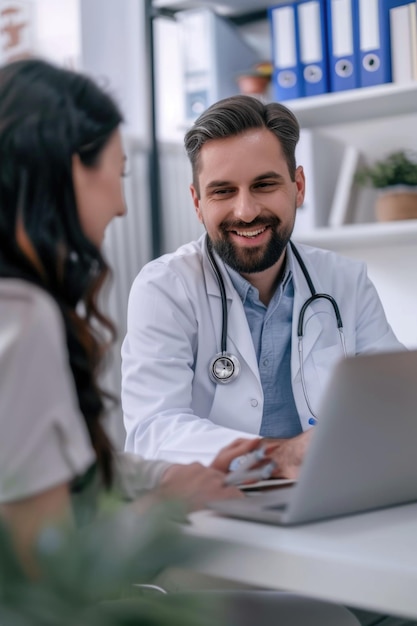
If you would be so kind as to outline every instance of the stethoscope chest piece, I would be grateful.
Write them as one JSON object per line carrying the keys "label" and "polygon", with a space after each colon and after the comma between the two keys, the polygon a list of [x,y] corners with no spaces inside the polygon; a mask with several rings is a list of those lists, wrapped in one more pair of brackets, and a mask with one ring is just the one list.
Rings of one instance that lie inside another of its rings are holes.
{"label": "stethoscope chest piece", "polygon": [[240,371],[240,364],[236,356],[226,352],[220,352],[214,356],[209,365],[209,374],[212,381],[217,384],[227,384],[236,379]]}

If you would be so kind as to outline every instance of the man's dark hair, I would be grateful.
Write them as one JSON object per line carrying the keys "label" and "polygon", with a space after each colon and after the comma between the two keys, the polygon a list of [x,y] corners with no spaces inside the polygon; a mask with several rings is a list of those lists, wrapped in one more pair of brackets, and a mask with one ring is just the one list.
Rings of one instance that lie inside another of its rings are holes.
{"label": "man's dark hair", "polygon": [[295,150],[300,134],[300,129],[298,121],[294,114],[286,107],[279,103],[264,104],[254,97],[243,95],[237,95],[218,101],[202,113],[185,136],[184,144],[192,166],[193,183],[196,190],[199,195],[198,177],[200,170],[200,156],[201,148],[207,141],[235,136],[251,129],[264,128],[272,132],[280,142],[288,167],[291,179],[295,180],[296,163],[295,158]]}

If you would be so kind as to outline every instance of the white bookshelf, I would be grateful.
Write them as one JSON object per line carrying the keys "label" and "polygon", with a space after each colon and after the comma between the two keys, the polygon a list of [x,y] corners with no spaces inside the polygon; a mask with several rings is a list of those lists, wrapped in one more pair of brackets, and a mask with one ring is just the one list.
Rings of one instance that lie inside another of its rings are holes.
{"label": "white bookshelf", "polygon": [[[366,262],[369,274],[379,293],[389,321],[400,340],[409,347],[417,347],[417,330],[414,313],[417,307],[417,280],[414,273],[417,263],[417,220],[410,220],[382,223],[374,221],[374,206],[377,193],[372,189],[357,189],[352,197],[352,209],[346,217],[350,222],[338,227],[320,228],[294,235],[294,240],[314,246],[336,251],[346,256]],[[361,159],[371,163],[391,152],[402,149],[417,149],[417,81],[404,84],[387,84],[299,99],[284,102],[296,115],[302,128],[316,130],[358,150]],[[177,10],[201,6],[209,6],[221,14],[233,16],[261,10],[280,2],[276,0],[153,0],[154,6]],[[246,24],[242,31],[259,44],[264,43],[269,32],[266,22],[262,24]],[[189,221],[190,210],[186,204],[184,221]],[[177,207],[174,213],[178,222]],[[328,184],[326,179],[319,184]],[[177,201],[176,207],[183,205]]]}
{"label": "white bookshelf", "polygon": [[152,0],[152,4],[155,8],[168,9],[175,11],[197,8],[203,6],[211,8],[221,15],[230,16],[241,15],[255,11],[263,10],[270,6],[277,5],[286,0]]}
{"label": "white bookshelf", "polygon": [[335,228],[328,227],[315,229],[309,233],[298,235],[295,239],[301,243],[324,248],[341,252],[345,249],[361,249],[365,248],[369,250],[382,247],[413,246],[417,249],[417,220],[401,220],[403,221],[381,222],[362,224],[349,224]]}
{"label": "white bookshelf", "polygon": [[365,88],[329,93],[317,96],[288,101],[284,102],[296,115],[302,127],[312,127],[345,124],[351,122],[363,121],[386,117],[417,113],[417,81],[405,84],[395,84],[391,83]]}

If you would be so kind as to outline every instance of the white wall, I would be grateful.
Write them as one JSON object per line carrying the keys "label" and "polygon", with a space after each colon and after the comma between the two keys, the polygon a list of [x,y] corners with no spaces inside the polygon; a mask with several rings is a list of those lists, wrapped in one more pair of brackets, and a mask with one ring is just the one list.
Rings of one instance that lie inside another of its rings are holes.
{"label": "white wall", "polygon": [[391,246],[387,248],[380,248],[357,250],[352,256],[357,254],[359,258],[366,260],[370,277],[376,286],[384,307],[388,320],[391,324],[399,340],[403,342],[408,348],[417,348],[417,326],[416,321],[417,299],[417,278],[416,274],[417,262],[417,246]]}
{"label": "white wall", "polygon": [[[80,46],[80,0],[0,0],[0,11],[14,9],[15,13],[7,17],[3,15],[0,22],[0,52],[0,61],[6,61],[11,60],[20,54],[31,54],[42,57],[64,66],[74,68],[79,67],[81,53]],[[7,32],[7,28],[13,25],[18,28],[19,33],[16,47],[10,46],[11,40],[10,36]]]}
{"label": "white wall", "polygon": [[116,97],[125,115],[127,128],[129,132],[144,141],[149,140],[149,69],[146,56],[146,26],[143,0],[82,0],[80,7],[81,29],[82,68],[103,84],[108,84]]}
{"label": "white wall", "polygon": [[157,133],[160,140],[182,142],[185,130],[183,121],[184,117],[184,105],[182,89],[183,82],[182,73],[182,64],[180,51],[178,25],[174,20],[166,18],[159,18],[154,21],[155,53],[155,71]]}
{"label": "white wall", "polygon": [[[104,385],[120,398],[120,349],[126,328],[126,315],[129,290],[136,274],[150,257],[151,245],[147,149],[150,137],[149,70],[146,54],[146,24],[143,0],[82,0],[80,7],[81,29],[82,68],[113,94],[124,113],[126,122],[124,126],[125,144],[128,158],[127,169],[130,173],[126,183],[126,197],[128,213],[124,219],[114,221],[107,230],[104,248],[107,259],[114,270],[114,279],[106,304],[109,315],[114,320],[119,332],[118,340],[112,352],[111,366],[107,373]],[[117,446],[123,447],[125,436],[121,410],[119,406],[110,416],[109,430]]]}
{"label": "white wall", "polygon": [[80,67],[81,53],[80,24],[80,0],[35,0],[35,49],[38,54],[70,68],[78,69]]}

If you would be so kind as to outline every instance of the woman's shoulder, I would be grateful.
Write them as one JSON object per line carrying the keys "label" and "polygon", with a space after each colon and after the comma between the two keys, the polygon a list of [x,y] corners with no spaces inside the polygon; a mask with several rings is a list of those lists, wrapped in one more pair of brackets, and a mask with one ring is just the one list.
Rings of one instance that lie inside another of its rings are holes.
{"label": "woman's shoulder", "polygon": [[36,285],[25,280],[10,278],[0,278],[0,306],[18,308],[23,308],[27,313],[31,312],[41,314],[51,311],[58,312],[58,306],[53,298],[47,291]]}
{"label": "woman's shoulder", "polygon": [[68,356],[63,318],[56,302],[46,291],[22,280],[0,279],[0,395],[0,501],[7,502],[22,499],[47,490],[59,484],[67,483],[85,471],[95,460],[87,428],[80,410]]}
{"label": "woman's shoulder", "polygon": [[63,320],[57,304],[51,295],[41,288],[24,280],[16,279],[0,279],[0,320],[1,318],[0,332],[14,333],[23,340],[28,333],[47,331],[47,335],[52,338],[57,338],[63,334]]}

